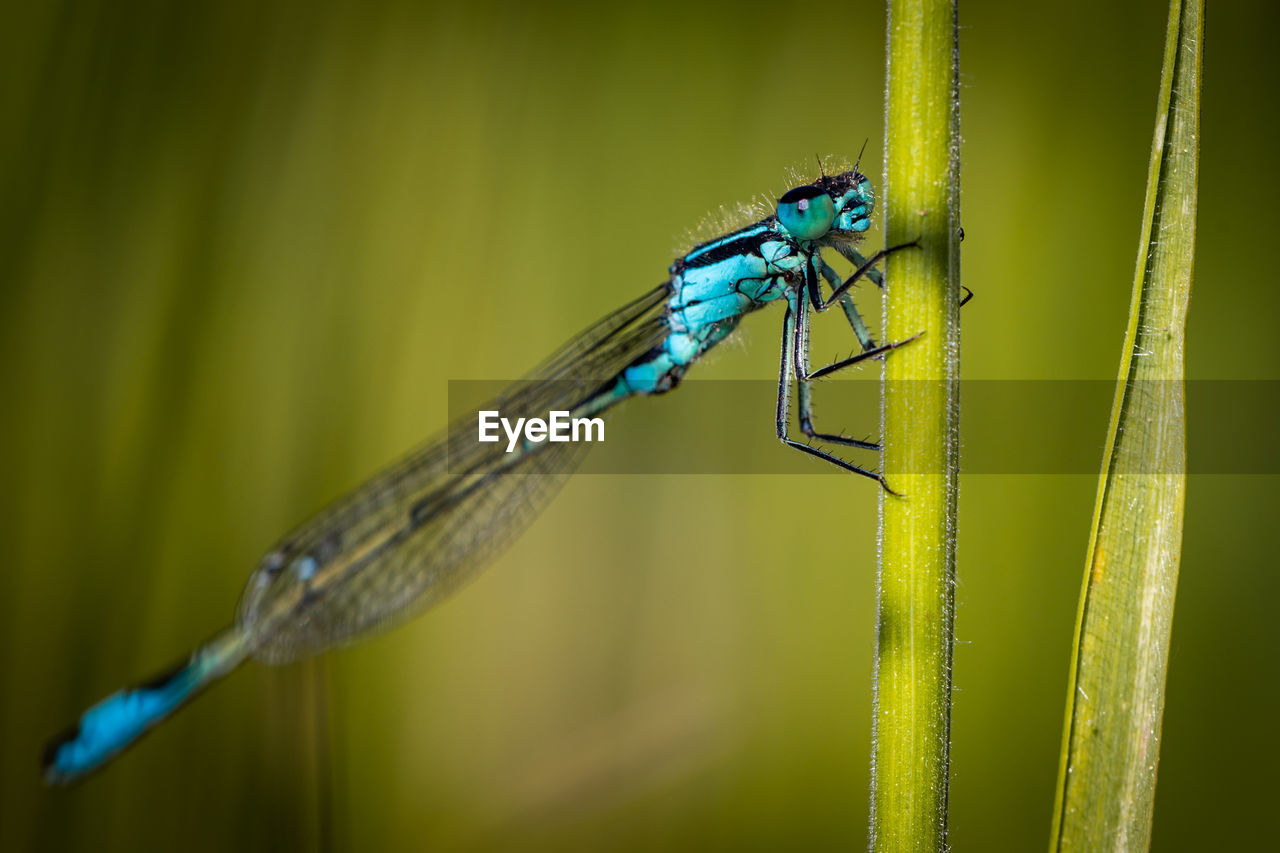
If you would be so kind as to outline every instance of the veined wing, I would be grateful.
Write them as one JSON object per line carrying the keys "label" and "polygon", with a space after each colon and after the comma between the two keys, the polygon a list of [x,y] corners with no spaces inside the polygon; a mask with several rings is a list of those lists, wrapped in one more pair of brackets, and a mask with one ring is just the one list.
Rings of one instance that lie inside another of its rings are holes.
{"label": "veined wing", "polygon": [[[297,530],[264,558],[245,591],[239,610],[239,624],[254,646],[254,656],[272,664],[301,658],[407,620],[454,591],[514,538],[538,514],[576,465],[582,444],[544,443],[524,452],[506,453],[506,442],[478,443],[475,414],[456,421],[440,436],[346,496]],[[572,410],[633,361],[660,343],[668,331],[663,309],[670,289],[664,284],[581,332],[530,374],[481,408],[500,411],[505,418],[546,417],[551,410]]]}

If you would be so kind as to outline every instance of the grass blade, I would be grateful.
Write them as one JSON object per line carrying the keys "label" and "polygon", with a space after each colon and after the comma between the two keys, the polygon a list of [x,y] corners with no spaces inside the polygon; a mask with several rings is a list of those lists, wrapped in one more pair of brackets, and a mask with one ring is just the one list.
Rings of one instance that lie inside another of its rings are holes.
{"label": "grass blade", "polygon": [[1077,624],[1050,848],[1062,851],[1139,850],[1149,847],[1170,635],[1182,537],[1185,483],[1184,338],[1193,267],[1197,198],[1198,139],[1203,0],[1174,0],[1171,10],[1134,292],[1100,484]]}
{"label": "grass blade", "polygon": [[882,417],[883,463],[889,484],[903,496],[882,495],[871,797],[871,845],[874,850],[946,850],[954,598],[955,522],[958,468],[959,139],[955,3],[950,0],[915,0],[889,3],[886,129],[886,233],[889,246],[919,240],[919,247],[894,253],[888,262],[884,326],[887,341],[921,337],[884,360]]}

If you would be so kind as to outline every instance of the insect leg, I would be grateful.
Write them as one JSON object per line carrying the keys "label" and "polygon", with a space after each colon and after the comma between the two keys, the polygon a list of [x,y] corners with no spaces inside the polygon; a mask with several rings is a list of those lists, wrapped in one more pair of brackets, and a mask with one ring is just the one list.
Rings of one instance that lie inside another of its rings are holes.
{"label": "insect leg", "polygon": [[[862,349],[867,350],[874,348],[876,344],[854,302],[852,295],[846,292],[839,297],[839,303]],[[815,258],[823,277],[833,290],[840,285],[841,280],[838,274],[818,253]],[[879,286],[883,288],[883,277],[878,270],[870,270],[867,276]],[[814,305],[815,310],[819,310],[819,303],[815,300]]]}
{"label": "insect leg", "polygon": [[879,451],[880,445],[874,442],[850,438],[839,434],[817,432],[813,424],[813,409],[808,359],[809,341],[809,319],[807,310],[802,310],[796,318],[796,328],[793,337],[793,354],[792,358],[795,368],[799,407],[799,421],[802,432],[809,438],[825,442]]}
{"label": "insect leg", "polygon": [[[866,266],[868,262],[861,254],[851,247],[837,247],[841,254],[858,268]],[[822,261],[822,271],[823,275],[834,290],[837,286],[838,276],[834,269]],[[878,269],[868,268],[865,276],[883,290],[884,284],[884,276]],[[974,294],[971,289],[962,285],[962,290],[966,291],[959,304],[962,307],[972,299]],[[841,306],[848,312],[846,305],[847,294],[840,298]]]}
{"label": "insect leg", "polygon": [[862,468],[820,449],[791,438],[788,429],[788,408],[791,379],[797,368],[796,355],[800,344],[796,308],[800,306],[801,296],[788,301],[784,324],[780,363],[779,388],[776,423],[777,437],[786,445],[807,454],[824,460],[842,469],[877,481],[885,491],[898,496],[888,485],[883,475]]}
{"label": "insect leg", "polygon": [[[825,310],[837,301],[841,295],[847,292],[849,288],[861,278],[865,276],[870,277],[873,266],[894,252],[908,248],[919,247],[919,240],[882,249],[860,264],[853,274],[838,287],[833,288],[833,293],[819,310]],[[862,257],[851,249],[844,253],[849,257]],[[883,276],[878,285],[883,287]]]}

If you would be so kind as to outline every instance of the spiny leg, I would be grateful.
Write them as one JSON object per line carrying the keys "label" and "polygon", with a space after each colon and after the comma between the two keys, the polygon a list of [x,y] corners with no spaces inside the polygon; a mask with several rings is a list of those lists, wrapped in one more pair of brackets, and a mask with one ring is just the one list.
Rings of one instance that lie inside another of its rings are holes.
{"label": "spiny leg", "polygon": [[[918,239],[907,243],[897,245],[880,250],[867,259],[856,269],[854,273],[839,286],[834,288],[831,296],[817,310],[824,311],[837,301],[855,283],[861,278],[869,275],[875,265],[894,252],[919,246]],[[883,286],[883,278],[881,278],[880,286]]]}
{"label": "spiny leg", "polygon": [[[876,344],[854,302],[852,295],[846,292],[839,299],[840,304],[849,323],[863,350],[874,348]],[[815,259],[820,266],[820,272],[833,291],[841,282],[838,273],[817,253]],[[877,270],[870,270],[868,276],[882,288],[883,278]],[[812,300],[815,309],[821,300]]]}
{"label": "spiny leg", "polygon": [[883,475],[867,470],[817,448],[791,438],[788,429],[788,405],[792,375],[795,370],[793,366],[797,344],[797,334],[796,311],[793,305],[798,306],[800,299],[788,300],[784,323],[781,349],[776,424],[776,432],[779,439],[785,444],[802,452],[827,461],[843,469],[876,480],[886,492],[896,496],[901,496],[889,487]]}
{"label": "spiny leg", "polygon": [[[877,346],[847,290],[864,275],[883,290],[884,275],[873,266],[892,252],[919,245],[914,241],[877,252],[869,261],[851,247],[837,246],[838,252],[858,268],[849,279],[841,282],[839,275],[826,261],[819,252],[815,253],[814,262],[806,271],[806,288],[811,306],[816,311],[823,311],[838,300],[864,352],[825,366],[811,373],[808,368],[809,326],[808,310],[801,310],[792,325],[792,363],[798,386],[799,418],[802,431],[811,439],[877,451],[882,448],[878,443],[854,439],[841,435],[818,432],[813,425],[813,407],[810,380],[826,376],[865,360],[872,359],[915,340],[918,335],[905,340]],[[815,270],[819,272],[832,289],[832,296],[824,302],[820,298]],[[896,495],[881,475],[875,477],[887,491]],[[818,455],[814,448],[802,445],[806,451]],[[789,444],[796,445],[780,433],[780,437]],[[790,328],[784,325],[784,342]],[[821,458],[836,459],[824,453]],[[961,303],[967,302],[971,292]],[[860,473],[869,474],[859,468]]]}
{"label": "spiny leg", "polygon": [[797,385],[799,408],[799,420],[801,431],[809,438],[823,442],[848,446],[875,451],[881,450],[881,445],[876,442],[856,439],[842,435],[818,432],[813,425],[812,392],[808,381],[800,381]]}
{"label": "spiny leg", "polygon": [[[868,334],[866,342],[859,335],[859,340],[863,347],[863,352],[825,366],[811,373],[808,368],[809,319],[807,311],[801,311],[797,324],[795,361],[796,367],[796,378],[802,384],[810,380],[823,377],[863,361],[874,358],[913,341],[918,335],[904,340],[876,346]],[[834,271],[823,261],[823,275],[831,282],[838,279]],[[810,302],[818,311],[813,294],[816,289],[816,283],[809,288]],[[862,320],[854,308],[854,312],[860,325]],[[847,293],[842,295],[848,297]]]}
{"label": "spiny leg", "polygon": [[[851,438],[844,435],[818,432],[813,425],[813,409],[811,389],[809,383],[809,334],[810,328],[808,312],[802,304],[794,322],[794,332],[792,336],[792,363],[797,384],[799,407],[799,421],[802,432],[809,438],[831,443],[873,450],[880,450],[879,443]],[[816,280],[813,284],[816,290]]]}
{"label": "spiny leg", "polygon": [[[839,434],[818,432],[813,424],[813,407],[810,380],[820,378],[857,363],[880,355],[908,342],[906,341],[876,346],[867,333],[865,341],[859,336],[864,349],[862,353],[824,367],[813,373],[809,373],[809,322],[808,311],[803,311],[799,319],[795,339],[797,344],[794,356],[800,408],[799,417],[802,430],[807,437],[831,443],[879,451],[881,447],[878,443],[849,437]],[[850,318],[856,334],[860,326],[865,333],[865,326],[852,303],[852,297],[847,293],[841,299],[849,304],[845,314]],[[818,256],[823,266],[823,275],[833,287],[839,280],[838,274]],[[816,300],[810,290],[811,302],[816,305]]]}
{"label": "spiny leg", "polygon": [[805,380],[811,380],[821,378],[866,360],[876,358],[888,352],[906,345],[920,338],[920,333],[904,340],[881,345],[825,366],[805,376]]}
{"label": "spiny leg", "polygon": [[[845,244],[836,244],[835,248],[847,260],[856,265],[856,270],[848,279],[842,282],[837,272],[825,260],[818,251],[815,256],[817,267],[832,290],[832,295],[825,302],[818,297],[815,281],[810,289],[811,305],[815,311],[822,312],[838,301],[864,353],[877,347],[848,290],[852,285],[865,276],[883,290],[884,286],[884,275],[873,266],[894,251],[919,245],[914,241],[877,252],[869,259],[865,258],[855,249]],[[819,376],[855,363],[856,359],[843,361],[824,369]]]}
{"label": "spiny leg", "polygon": [[786,443],[787,440],[787,427],[789,419],[790,386],[792,377],[791,358],[791,343],[793,323],[793,313],[788,299],[784,320],[784,324],[780,349],[780,364],[775,424],[777,436]]}
{"label": "spiny leg", "polygon": [[[860,268],[867,264],[866,260],[856,249],[838,244],[837,248],[840,254],[856,267]],[[822,273],[834,290],[837,285],[838,275],[834,269],[823,262]],[[875,269],[868,269],[866,276],[882,290],[884,287],[884,278],[882,273]],[[962,285],[962,290],[966,291],[959,304],[961,308],[973,298],[974,292],[969,288]],[[841,306],[846,307],[846,297],[841,297]]]}
{"label": "spiny leg", "polygon": [[[899,249],[911,247],[916,243],[908,243],[878,253],[870,260],[865,259],[856,249],[841,244],[837,246],[839,253],[852,263],[857,264],[858,268],[848,281],[841,283],[838,273],[825,261],[820,252],[815,254],[815,265],[834,292],[832,298],[820,305],[816,293],[816,281],[809,288],[810,302],[815,310],[822,311],[836,298],[836,292],[843,290],[838,298],[842,308],[863,350],[862,354],[835,362],[807,375],[809,379],[820,378],[869,358],[875,357],[912,341],[916,336],[902,341],[880,346],[876,345],[847,290],[860,276],[864,275],[883,290],[884,278],[881,272],[873,268],[873,264],[886,255]],[[974,295],[969,288],[962,286],[966,294],[959,303],[962,308]]]}
{"label": "spiny leg", "polygon": [[[835,247],[839,253],[856,268],[867,266],[867,259],[851,246],[844,244],[836,244]],[[879,289],[884,290],[884,275],[879,269],[869,268],[866,275]],[[841,281],[834,269],[828,267],[830,274],[828,280],[834,290]]]}

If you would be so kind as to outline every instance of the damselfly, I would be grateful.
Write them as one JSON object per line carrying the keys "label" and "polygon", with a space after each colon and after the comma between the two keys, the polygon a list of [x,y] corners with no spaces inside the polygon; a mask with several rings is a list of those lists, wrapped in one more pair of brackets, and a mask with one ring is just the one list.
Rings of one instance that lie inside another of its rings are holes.
{"label": "damselfly", "polygon": [[[524,442],[516,450],[477,441],[476,419],[466,419],[297,529],[263,558],[243,594],[234,626],[217,635],[171,671],[144,684],[118,691],[87,710],[73,728],[48,746],[44,758],[45,780],[61,784],[98,768],[203,689],[250,657],[273,665],[296,660],[357,639],[424,610],[455,589],[524,528],[551,495],[580,445]],[[531,374],[485,407],[521,418],[568,410],[576,417],[594,416],[630,397],[662,393],[674,389],[691,365],[731,333],[743,316],[773,302],[783,302],[784,314],[775,425],[778,438],[790,447],[879,482],[887,490],[884,478],[811,443],[878,450],[877,444],[817,431],[813,424],[810,381],[888,351],[904,343],[875,344],[848,291],[863,274],[882,284],[873,267],[890,249],[865,259],[853,247],[869,226],[875,199],[866,178],[855,169],[793,188],[778,199],[774,214],[697,246],[674,262],[664,283],[577,335]],[[810,316],[839,304],[860,344],[860,353],[811,372],[808,355]],[[843,281],[821,252],[830,248],[857,268]],[[807,442],[791,436],[788,424],[793,384],[798,401],[799,426]]]}

